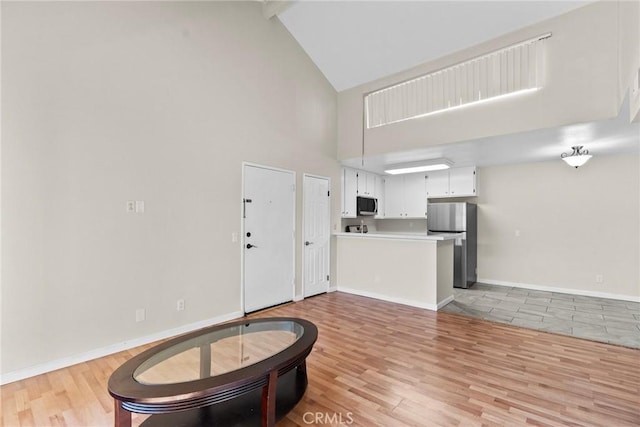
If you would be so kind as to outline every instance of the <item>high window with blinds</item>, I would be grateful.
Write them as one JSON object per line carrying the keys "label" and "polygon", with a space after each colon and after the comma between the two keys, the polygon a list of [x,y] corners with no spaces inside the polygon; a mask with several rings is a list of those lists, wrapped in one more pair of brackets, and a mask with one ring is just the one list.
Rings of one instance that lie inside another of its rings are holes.
{"label": "high window with blinds", "polygon": [[546,34],[429,74],[424,75],[371,93],[364,97],[366,128],[373,128],[411,119],[446,110],[503,96],[539,89],[543,86],[544,44],[551,34]]}

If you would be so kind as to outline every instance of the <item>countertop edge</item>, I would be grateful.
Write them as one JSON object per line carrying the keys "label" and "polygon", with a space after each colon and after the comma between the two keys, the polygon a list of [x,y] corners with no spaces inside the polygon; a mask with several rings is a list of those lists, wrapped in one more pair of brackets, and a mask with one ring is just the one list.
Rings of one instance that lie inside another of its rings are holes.
{"label": "countertop edge", "polygon": [[454,240],[462,234],[455,234],[444,236],[436,236],[420,234],[405,234],[383,233],[377,233],[373,232],[369,233],[359,233],[338,232],[332,234],[337,237],[360,238],[390,239],[399,240],[411,240],[434,241],[439,241]]}

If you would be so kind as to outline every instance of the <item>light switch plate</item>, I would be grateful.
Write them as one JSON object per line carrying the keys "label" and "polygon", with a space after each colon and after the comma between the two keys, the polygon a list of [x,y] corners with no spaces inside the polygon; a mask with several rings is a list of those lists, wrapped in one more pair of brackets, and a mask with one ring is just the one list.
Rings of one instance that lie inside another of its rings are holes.
{"label": "light switch plate", "polygon": [[144,213],[145,209],[145,202],[143,201],[136,201],[135,204],[135,212],[138,213]]}

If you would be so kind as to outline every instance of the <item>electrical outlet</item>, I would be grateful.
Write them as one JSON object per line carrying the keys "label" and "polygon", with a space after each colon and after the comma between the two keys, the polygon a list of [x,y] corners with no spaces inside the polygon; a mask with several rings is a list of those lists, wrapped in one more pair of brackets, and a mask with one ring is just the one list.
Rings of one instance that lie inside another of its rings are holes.
{"label": "electrical outlet", "polygon": [[135,314],[136,316],[136,322],[141,322],[145,320],[146,318],[146,312],[144,308],[140,308],[142,309],[137,309]]}
{"label": "electrical outlet", "polygon": [[134,213],[136,210],[136,202],[131,200],[126,202],[126,212],[129,213]]}
{"label": "electrical outlet", "polygon": [[178,311],[183,311],[185,308],[185,300],[183,299],[179,299],[177,300],[176,309]]}
{"label": "electrical outlet", "polygon": [[602,274],[597,274],[595,277],[595,282],[599,284],[605,283],[604,282],[604,278]]}

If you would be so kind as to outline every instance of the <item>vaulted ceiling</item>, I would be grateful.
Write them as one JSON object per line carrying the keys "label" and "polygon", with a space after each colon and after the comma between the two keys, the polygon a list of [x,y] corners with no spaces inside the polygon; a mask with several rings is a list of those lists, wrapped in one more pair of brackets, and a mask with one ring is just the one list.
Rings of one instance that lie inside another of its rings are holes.
{"label": "vaulted ceiling", "polygon": [[297,1],[279,13],[278,17],[338,92],[409,68],[452,53],[566,12],[589,2],[583,1],[451,1]]}
{"label": "vaulted ceiling", "polygon": [[[438,1],[323,1],[304,0],[289,2],[271,2],[269,15],[277,16],[337,91],[345,90],[413,67],[581,7],[593,1],[530,1],[522,0],[500,1],[468,1],[460,0]],[[579,124],[512,135],[501,136],[438,146],[405,152],[392,153],[367,159],[368,169],[379,172],[386,165],[405,161],[438,157],[448,157],[458,165],[475,164],[479,166],[558,159],[560,154],[568,149],[567,136],[579,133],[584,142],[597,155],[640,151],[640,124],[628,122],[628,103],[624,103],[619,117],[614,120]],[[348,165],[357,167],[362,163],[360,158],[343,161]]]}

